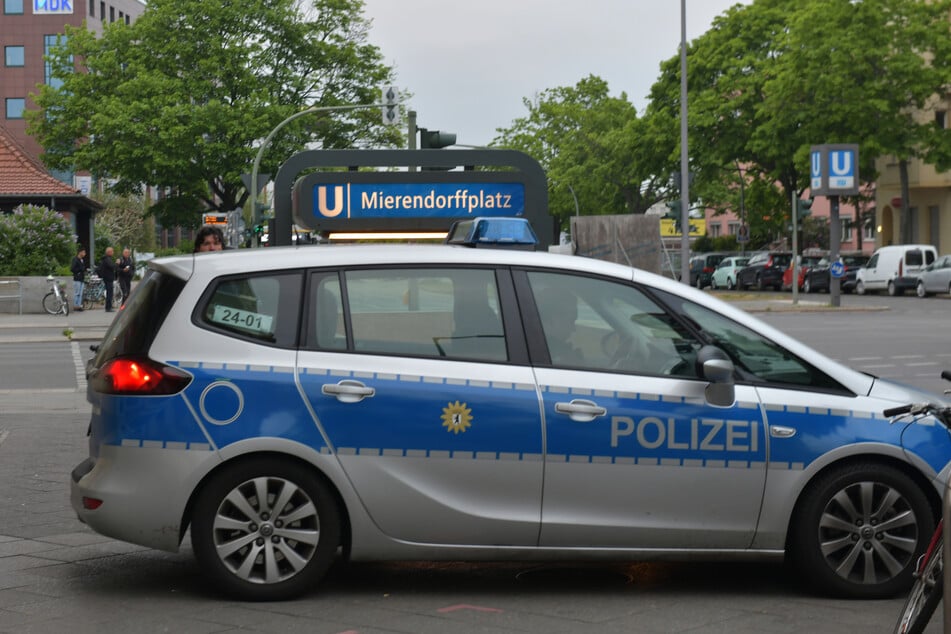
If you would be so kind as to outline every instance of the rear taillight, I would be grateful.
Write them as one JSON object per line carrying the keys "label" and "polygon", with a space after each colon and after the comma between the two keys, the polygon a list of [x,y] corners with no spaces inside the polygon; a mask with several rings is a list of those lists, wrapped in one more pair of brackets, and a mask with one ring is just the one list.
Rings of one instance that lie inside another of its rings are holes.
{"label": "rear taillight", "polygon": [[192,379],[190,375],[180,369],[145,358],[127,358],[113,358],[90,376],[90,386],[97,392],[108,394],[135,395],[168,395],[177,393],[185,389]]}
{"label": "rear taillight", "polygon": [[703,272],[706,273],[711,273],[715,270],[713,269],[715,268],[707,266],[709,267],[704,267]]}
{"label": "rear taillight", "polygon": [[898,277],[903,277],[903,260],[901,259],[899,260]]}

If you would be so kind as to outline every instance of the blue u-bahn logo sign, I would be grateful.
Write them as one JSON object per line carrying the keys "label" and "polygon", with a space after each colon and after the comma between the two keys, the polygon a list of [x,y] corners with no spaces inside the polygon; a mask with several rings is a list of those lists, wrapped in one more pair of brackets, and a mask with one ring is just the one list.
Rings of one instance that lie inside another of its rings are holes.
{"label": "blue u-bahn logo sign", "polygon": [[859,193],[858,160],[858,144],[827,144],[812,147],[810,155],[810,187],[812,195],[836,196],[841,195],[855,195]]}
{"label": "blue u-bahn logo sign", "polygon": [[73,0],[33,0],[33,15],[54,14],[73,14]]}

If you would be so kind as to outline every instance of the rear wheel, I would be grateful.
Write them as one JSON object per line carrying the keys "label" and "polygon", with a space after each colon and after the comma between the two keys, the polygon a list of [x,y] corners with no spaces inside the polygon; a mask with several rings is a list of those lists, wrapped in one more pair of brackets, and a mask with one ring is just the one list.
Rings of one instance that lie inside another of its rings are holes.
{"label": "rear wheel", "polygon": [[712,290],[716,290],[719,288],[714,277],[711,277],[711,288]]}
{"label": "rear wheel", "polygon": [[727,283],[726,285],[728,290],[734,290],[735,286],[733,279],[728,277],[727,279]]}
{"label": "rear wheel", "polygon": [[269,458],[258,458],[236,464],[215,475],[197,496],[192,525],[192,543],[197,560],[216,585],[232,596],[245,600],[283,600],[298,596],[316,586],[331,564],[340,541],[341,521],[335,499],[327,484],[309,469],[298,464]]}
{"label": "rear wheel", "polygon": [[918,553],[923,552],[934,531],[934,521],[929,503],[921,489],[905,474],[889,465],[865,462],[846,465],[832,470],[815,481],[804,494],[791,529],[791,547],[794,561],[805,579],[833,595],[866,599],[891,597],[909,587]]}
{"label": "rear wheel", "polygon": [[766,287],[764,281],[761,276],[760,276],[756,278],[756,285],[758,290],[760,291],[764,291]]}
{"label": "rear wheel", "polygon": [[806,278],[803,283],[803,292],[807,294],[811,293],[812,291],[811,285],[809,280],[810,279]]}
{"label": "rear wheel", "polygon": [[887,287],[887,292],[889,296],[898,296],[903,294],[902,290],[897,288],[893,281],[889,281]]}

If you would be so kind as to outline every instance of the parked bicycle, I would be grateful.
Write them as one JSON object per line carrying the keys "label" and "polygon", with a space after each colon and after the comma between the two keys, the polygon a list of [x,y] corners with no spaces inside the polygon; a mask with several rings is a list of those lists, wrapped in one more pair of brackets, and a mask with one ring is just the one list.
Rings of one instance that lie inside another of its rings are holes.
{"label": "parked bicycle", "polygon": [[48,314],[53,315],[61,314],[68,316],[70,308],[70,301],[67,297],[64,283],[50,275],[46,277],[50,285],[50,290],[44,297],[42,302],[44,309]]}
{"label": "parked bicycle", "polygon": [[[942,518],[938,523],[928,547],[916,565],[915,580],[894,631],[897,634],[921,634],[929,622],[943,596],[943,512]],[[951,407],[945,407],[931,403],[905,405],[883,411],[884,415],[897,421],[907,417],[914,421],[931,416],[951,431]],[[946,380],[951,381],[951,371],[946,370],[940,375]],[[945,394],[951,394],[951,390],[945,390]]]}
{"label": "parked bicycle", "polygon": [[[104,280],[99,276],[93,273],[88,273],[86,279],[83,292],[83,305],[84,310],[90,309],[96,305],[103,305],[105,302],[105,292],[106,288]],[[121,298],[121,289],[117,281],[113,282],[114,298]]]}

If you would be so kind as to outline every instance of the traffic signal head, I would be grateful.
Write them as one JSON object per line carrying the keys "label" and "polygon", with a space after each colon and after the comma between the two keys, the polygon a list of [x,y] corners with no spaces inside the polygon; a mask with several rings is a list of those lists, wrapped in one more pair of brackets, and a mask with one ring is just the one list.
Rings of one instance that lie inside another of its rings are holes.
{"label": "traffic signal head", "polygon": [[424,128],[419,128],[420,136],[420,149],[439,149],[456,144],[456,134],[437,130],[428,130]]}
{"label": "traffic signal head", "polygon": [[798,199],[797,204],[797,217],[802,218],[811,215],[811,208],[813,204],[814,198],[810,198],[808,199]]}
{"label": "traffic signal head", "polygon": [[665,215],[665,217],[672,218],[680,218],[682,212],[681,207],[681,199],[667,201],[665,204],[669,211]]}

